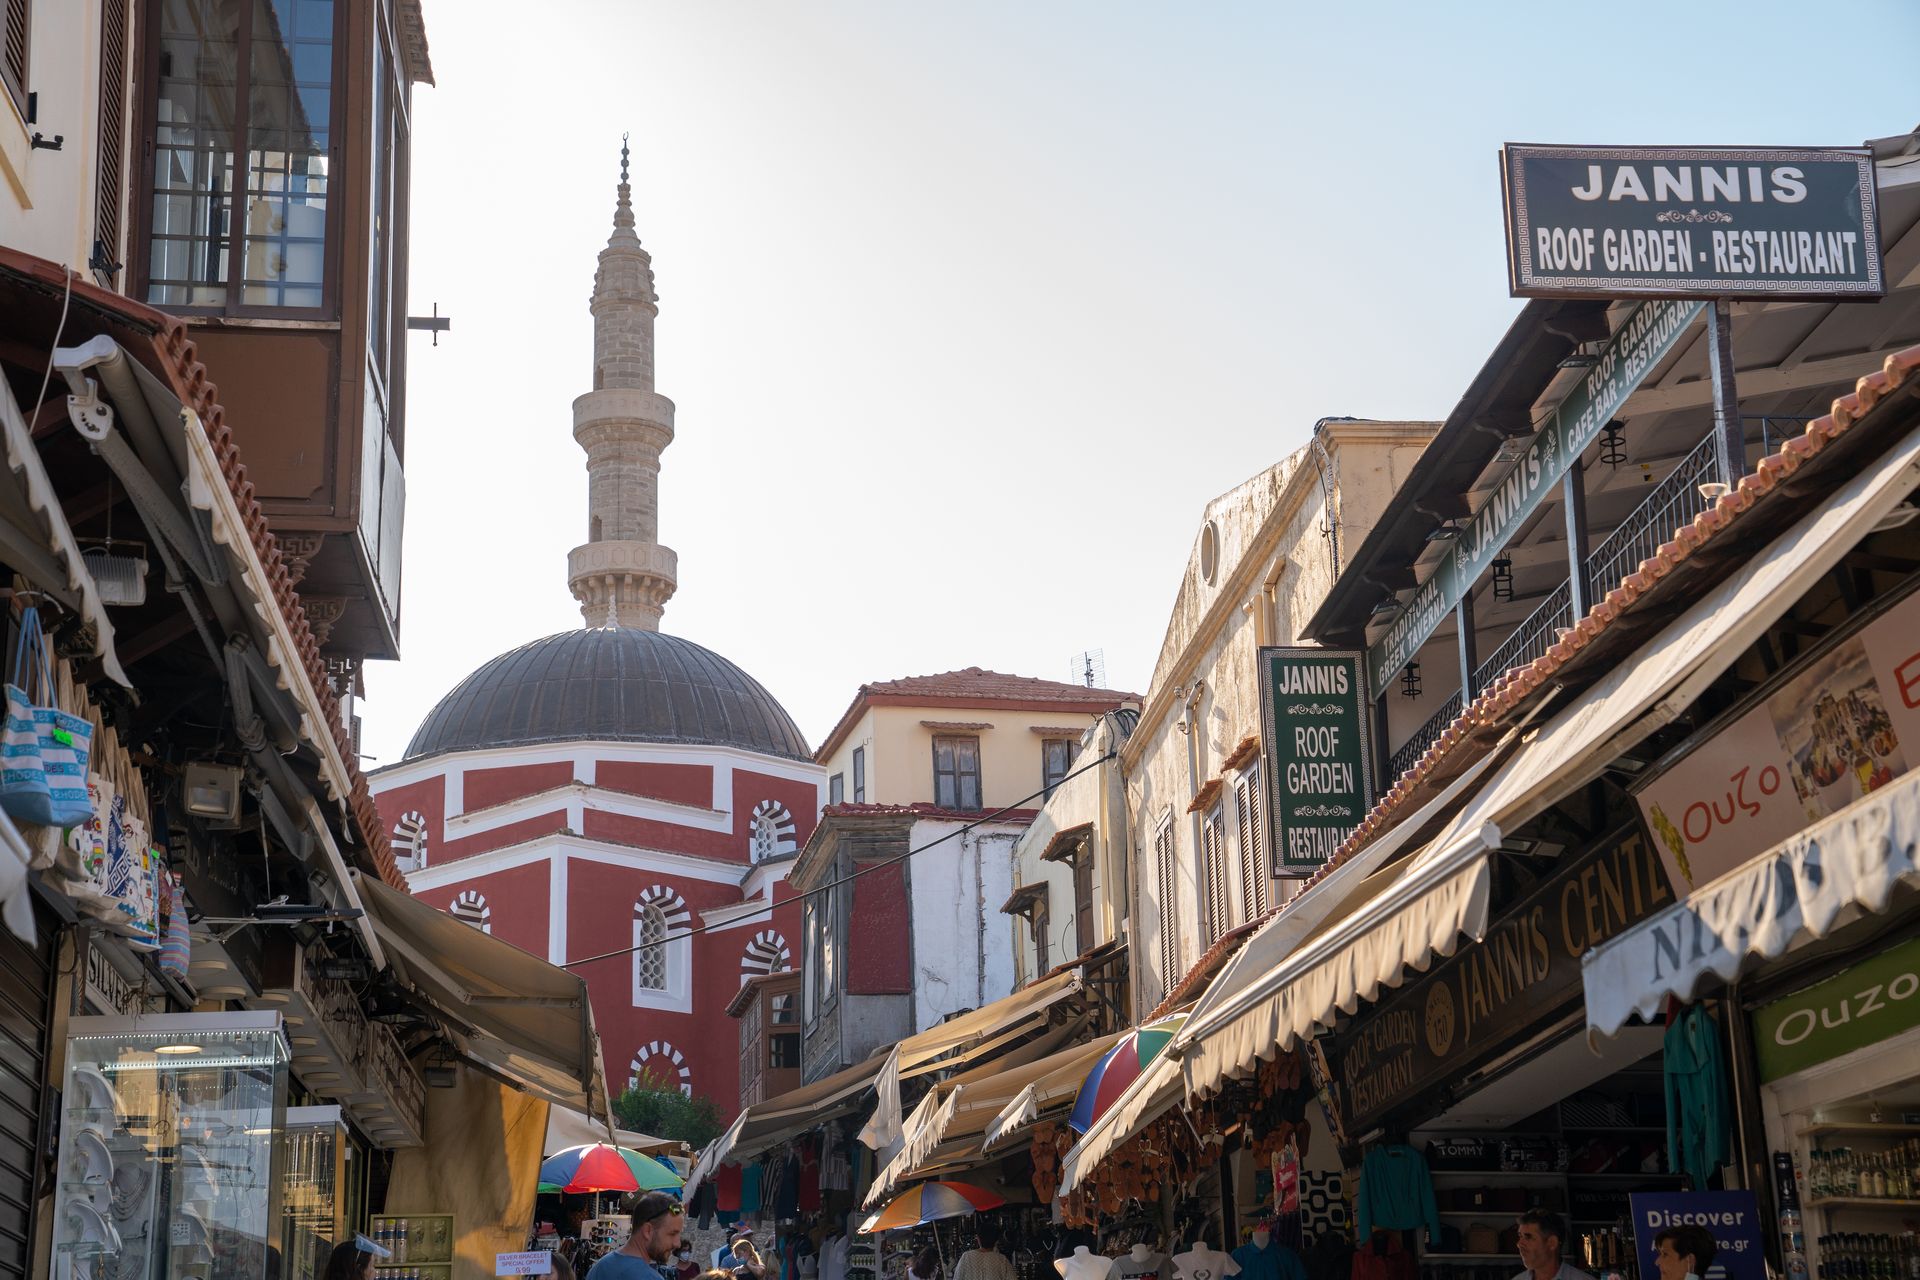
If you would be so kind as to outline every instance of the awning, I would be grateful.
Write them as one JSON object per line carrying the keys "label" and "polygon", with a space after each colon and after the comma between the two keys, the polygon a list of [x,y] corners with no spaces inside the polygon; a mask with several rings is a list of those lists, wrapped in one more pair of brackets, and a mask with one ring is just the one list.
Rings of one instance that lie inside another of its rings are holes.
{"label": "awning", "polygon": [[681,1192],[690,1199],[702,1181],[721,1166],[748,1159],[810,1129],[852,1112],[887,1060],[887,1055],[876,1055],[865,1062],[743,1109],[724,1133],[700,1152]]}
{"label": "awning", "polygon": [[859,1136],[870,1149],[883,1150],[899,1140],[902,1130],[900,1079],[966,1063],[971,1055],[994,1048],[1037,1028],[1046,1021],[1054,1004],[1083,990],[1082,971],[1078,966],[1031,984],[1012,995],[957,1016],[901,1041],[889,1054],[876,1082],[878,1106]]}
{"label": "awning", "polygon": [[558,1105],[594,1116],[607,1116],[608,1106],[600,1049],[584,979],[466,924],[357,870],[353,875],[363,905],[396,977],[430,1003],[450,1028],[457,1050],[478,1066],[525,1091]]}
{"label": "awning", "polygon": [[1690,1001],[1711,978],[1730,983],[1755,962],[1777,958],[1834,930],[1860,912],[1883,913],[1897,885],[1920,887],[1920,772],[1911,772],[1873,792],[1589,952],[1582,961],[1589,1039],[1616,1034],[1634,1014],[1650,1021],[1669,997]]}
{"label": "awning", "polygon": [[676,1155],[686,1150],[686,1144],[677,1140],[656,1137],[635,1131],[614,1128],[610,1140],[604,1118],[596,1120],[581,1112],[559,1106],[550,1106],[542,1151],[543,1156],[568,1147],[612,1141],[615,1145],[645,1154]]}
{"label": "awning", "polygon": [[1086,1078],[1100,1057],[1114,1046],[1128,1032],[1119,1032],[1057,1054],[1047,1060],[1050,1070],[1020,1088],[988,1123],[983,1133],[984,1149],[992,1151],[1009,1143],[1041,1121],[1066,1116]]}

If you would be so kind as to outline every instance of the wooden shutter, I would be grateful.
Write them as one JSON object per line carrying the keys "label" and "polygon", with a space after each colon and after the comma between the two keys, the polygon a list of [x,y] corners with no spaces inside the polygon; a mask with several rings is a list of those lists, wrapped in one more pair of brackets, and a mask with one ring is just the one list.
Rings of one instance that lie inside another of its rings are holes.
{"label": "wooden shutter", "polygon": [[1205,879],[1204,889],[1206,908],[1205,928],[1208,942],[1216,941],[1229,928],[1228,874],[1225,862],[1223,814],[1218,806],[1208,812],[1203,823],[1202,840],[1202,873]]}
{"label": "wooden shutter", "polygon": [[0,44],[0,77],[24,115],[26,103],[31,0],[4,0],[5,6],[4,44]]}
{"label": "wooden shutter", "polygon": [[1180,948],[1176,930],[1174,833],[1172,819],[1164,820],[1155,837],[1155,849],[1159,887],[1159,944],[1163,994],[1170,994],[1182,975],[1179,971]]}
{"label": "wooden shutter", "polygon": [[[128,0],[102,0],[99,118],[100,133],[96,185],[95,236],[103,262],[122,264],[122,209],[125,187],[126,90],[128,58]],[[119,271],[109,271],[109,285]]]}
{"label": "wooden shutter", "polygon": [[1093,852],[1090,843],[1083,839],[1073,858],[1073,877],[1075,897],[1075,918],[1077,954],[1084,955],[1093,947],[1093,899],[1092,876]]}
{"label": "wooden shutter", "polygon": [[1271,905],[1271,870],[1266,864],[1263,842],[1263,817],[1259,810],[1260,784],[1256,768],[1243,774],[1236,788],[1235,799],[1239,828],[1240,860],[1243,900],[1250,919],[1264,915]]}

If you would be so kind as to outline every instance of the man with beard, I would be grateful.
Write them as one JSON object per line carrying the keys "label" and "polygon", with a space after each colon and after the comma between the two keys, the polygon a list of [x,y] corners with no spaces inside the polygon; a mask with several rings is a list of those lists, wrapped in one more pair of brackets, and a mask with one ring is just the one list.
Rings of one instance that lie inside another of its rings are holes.
{"label": "man with beard", "polygon": [[632,1211],[632,1229],[628,1241],[619,1250],[609,1253],[596,1262],[588,1273],[588,1280],[672,1280],[675,1273],[671,1260],[681,1240],[684,1224],[680,1202],[666,1192],[652,1191],[641,1197]]}

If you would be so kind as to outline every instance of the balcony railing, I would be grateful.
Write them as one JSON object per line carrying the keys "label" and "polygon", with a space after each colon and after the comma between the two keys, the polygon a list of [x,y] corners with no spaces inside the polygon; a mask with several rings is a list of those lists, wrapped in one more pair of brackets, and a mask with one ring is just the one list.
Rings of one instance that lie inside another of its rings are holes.
{"label": "balcony railing", "polygon": [[1589,553],[1587,580],[1598,597],[1611,590],[1674,536],[1675,529],[1691,522],[1710,505],[1698,486],[1719,479],[1716,440],[1709,434],[1649,494],[1626,521]]}
{"label": "balcony railing", "polygon": [[1389,777],[1383,780],[1382,792],[1414,765],[1453,720],[1457,718],[1463,709],[1462,695],[1457,690],[1441,706],[1389,759]]}
{"label": "balcony railing", "polygon": [[1475,671],[1474,682],[1476,692],[1489,687],[1494,680],[1513,668],[1529,664],[1543,656],[1555,640],[1557,630],[1573,626],[1570,583],[1565,581],[1543,599],[1541,603]]}

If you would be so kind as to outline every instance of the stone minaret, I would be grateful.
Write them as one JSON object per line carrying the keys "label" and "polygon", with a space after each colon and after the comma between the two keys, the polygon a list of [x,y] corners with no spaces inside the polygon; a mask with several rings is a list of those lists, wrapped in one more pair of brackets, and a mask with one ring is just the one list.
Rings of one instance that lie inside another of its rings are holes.
{"label": "stone minaret", "polygon": [[654,390],[654,321],[658,311],[650,257],[635,234],[628,176],[628,150],[623,139],[621,176],[612,235],[601,253],[591,303],[594,326],[594,389],[573,401],[574,438],[586,452],[589,481],[589,537],[568,555],[569,584],[589,628],[611,625],[657,631],[665,603],[676,590],[677,556],[658,542],[658,478],[661,451],[672,441],[674,405]]}

